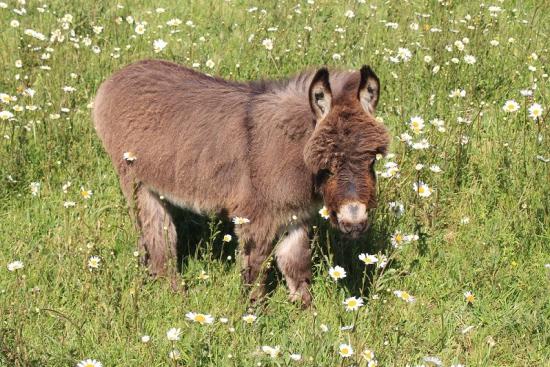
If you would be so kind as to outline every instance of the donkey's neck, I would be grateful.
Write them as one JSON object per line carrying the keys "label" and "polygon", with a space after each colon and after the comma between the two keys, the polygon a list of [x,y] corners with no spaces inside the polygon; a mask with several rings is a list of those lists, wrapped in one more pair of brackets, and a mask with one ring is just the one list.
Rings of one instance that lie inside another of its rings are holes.
{"label": "donkey's neck", "polygon": [[[275,210],[282,213],[303,212],[312,206],[314,200],[313,175],[307,168],[304,161],[304,148],[314,129],[314,116],[309,103],[309,86],[313,77],[313,73],[304,73],[283,82],[262,83],[255,92],[251,94],[247,112],[246,125],[249,144],[249,153],[248,162],[250,169],[251,181],[258,198],[264,198],[269,201],[269,206],[276,206]],[[330,80],[334,79],[335,93],[339,95],[345,83],[352,74],[348,72],[333,72]]]}

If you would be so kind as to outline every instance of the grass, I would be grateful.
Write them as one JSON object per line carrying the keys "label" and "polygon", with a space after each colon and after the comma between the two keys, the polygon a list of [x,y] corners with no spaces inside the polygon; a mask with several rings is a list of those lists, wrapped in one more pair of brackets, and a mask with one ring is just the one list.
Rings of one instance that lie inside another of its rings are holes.
{"label": "grass", "polygon": [[[0,106],[14,117],[0,121],[0,349],[0,366],[72,366],[89,357],[109,366],[287,366],[368,365],[360,352],[369,347],[381,367],[426,364],[424,357],[437,356],[444,365],[491,366],[545,366],[550,362],[549,296],[550,228],[549,140],[548,113],[550,109],[548,80],[550,7],[542,1],[495,1],[498,12],[475,1],[439,1],[299,2],[196,1],[122,2],[80,1],[11,3],[0,11],[0,91],[18,99]],[[189,218],[190,244],[180,277],[186,292],[174,294],[167,281],[150,279],[135,257],[137,234],[118,186],[117,177],[92,127],[88,105],[102,80],[129,62],[152,57],[171,60],[231,79],[279,78],[319,64],[351,69],[370,63],[383,83],[378,114],[393,134],[391,155],[377,163],[381,174],[388,161],[397,162],[400,174],[379,179],[380,203],[374,224],[365,237],[352,243],[341,237],[319,217],[312,224],[312,245],[314,249],[314,308],[304,311],[288,301],[283,279],[276,273],[272,295],[262,304],[250,309],[246,303],[235,258],[236,239],[228,245],[221,241],[228,228],[216,218]],[[384,269],[362,264],[356,256],[362,252],[386,254],[392,259]],[[192,323],[184,317],[190,311],[209,313],[217,319],[211,326]],[[415,150],[398,138],[404,133],[429,141],[430,149]],[[420,238],[393,250],[390,239],[397,230]],[[366,304],[356,312],[344,311],[344,298],[363,295]],[[427,126],[418,137],[407,126],[412,117],[421,115]],[[346,269],[348,276],[337,283],[328,277],[328,269],[336,264]],[[421,180],[434,190],[429,198],[420,198],[411,186]],[[145,34],[137,35],[127,16],[147,22]],[[169,342],[165,332],[174,326],[183,330],[180,341]],[[356,353],[348,359],[338,354],[340,343],[350,343]],[[543,115],[534,121],[527,112],[532,103],[543,105]],[[411,59],[394,62],[399,46],[411,50]],[[397,289],[407,291],[417,299],[409,304],[393,294]],[[520,104],[518,112],[503,112],[504,103],[511,98]],[[404,204],[404,214],[397,217],[388,206],[396,200]],[[271,358],[259,348],[281,346],[278,358]],[[101,257],[100,267],[91,271],[87,262],[92,255]],[[159,54],[152,50],[156,38],[169,43]],[[444,119],[446,132],[441,132],[427,121]],[[24,268],[8,272],[7,263],[22,260]],[[47,35],[42,41],[24,33],[27,28]],[[248,312],[259,317],[249,325],[240,318]],[[454,88],[465,90],[465,97],[448,97]],[[80,194],[80,187],[94,191],[87,201]],[[172,361],[167,354],[177,348],[181,359]],[[165,25],[172,17],[183,20],[177,27]],[[472,305],[465,301],[466,290],[476,295]],[[261,41],[271,38],[274,48],[268,51]],[[464,62],[465,54],[477,57],[474,65]],[[31,191],[32,181],[41,184],[35,196]],[[63,40],[49,40],[57,28]],[[23,94],[25,87],[36,91],[32,98]],[[441,174],[427,169],[434,164],[441,166]],[[290,360],[290,353],[300,353],[301,361]],[[521,96],[522,89],[532,89],[532,96]],[[61,186],[69,180],[72,184],[64,193]],[[152,337],[148,344],[141,341],[143,334]],[[354,18],[344,16],[348,9],[354,12]],[[93,25],[105,27],[97,35]],[[21,16],[14,9],[27,8]]]}

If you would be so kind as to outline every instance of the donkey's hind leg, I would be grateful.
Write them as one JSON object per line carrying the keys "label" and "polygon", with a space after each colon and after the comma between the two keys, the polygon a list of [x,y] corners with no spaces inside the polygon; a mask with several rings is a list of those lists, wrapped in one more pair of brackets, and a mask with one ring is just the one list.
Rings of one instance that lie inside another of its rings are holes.
{"label": "donkey's hind leg", "polygon": [[137,219],[141,232],[139,243],[140,252],[144,253],[144,262],[148,267],[151,274],[155,276],[163,276],[175,272],[175,264],[170,263],[176,261],[177,235],[173,219],[167,208],[169,204],[162,201],[157,194],[150,191],[144,187],[140,187],[136,193],[136,202],[135,208],[137,212]]}

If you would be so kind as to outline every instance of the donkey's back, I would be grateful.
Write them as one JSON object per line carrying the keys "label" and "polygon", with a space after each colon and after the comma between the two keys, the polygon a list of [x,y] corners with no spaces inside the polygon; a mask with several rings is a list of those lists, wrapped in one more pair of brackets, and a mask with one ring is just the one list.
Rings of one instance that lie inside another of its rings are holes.
{"label": "donkey's back", "polygon": [[[117,72],[101,85],[94,102],[93,117],[96,129],[120,176],[122,188],[128,198],[133,192],[133,184],[139,183],[170,199],[170,195],[182,206],[203,211],[215,211],[238,205],[249,185],[247,171],[247,133],[243,121],[251,91],[249,86],[207,76],[169,62],[148,60],[132,64]],[[125,154],[135,157],[135,162],[123,158]]]}

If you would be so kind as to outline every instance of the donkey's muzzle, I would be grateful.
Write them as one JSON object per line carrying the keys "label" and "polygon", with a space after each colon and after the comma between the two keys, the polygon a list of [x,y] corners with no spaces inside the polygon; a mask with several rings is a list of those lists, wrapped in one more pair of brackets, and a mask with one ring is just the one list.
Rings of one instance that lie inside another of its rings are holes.
{"label": "donkey's muzzle", "polygon": [[368,228],[368,214],[366,205],[359,202],[351,202],[340,206],[337,216],[338,226],[341,232],[349,235],[354,238],[356,238]]}

